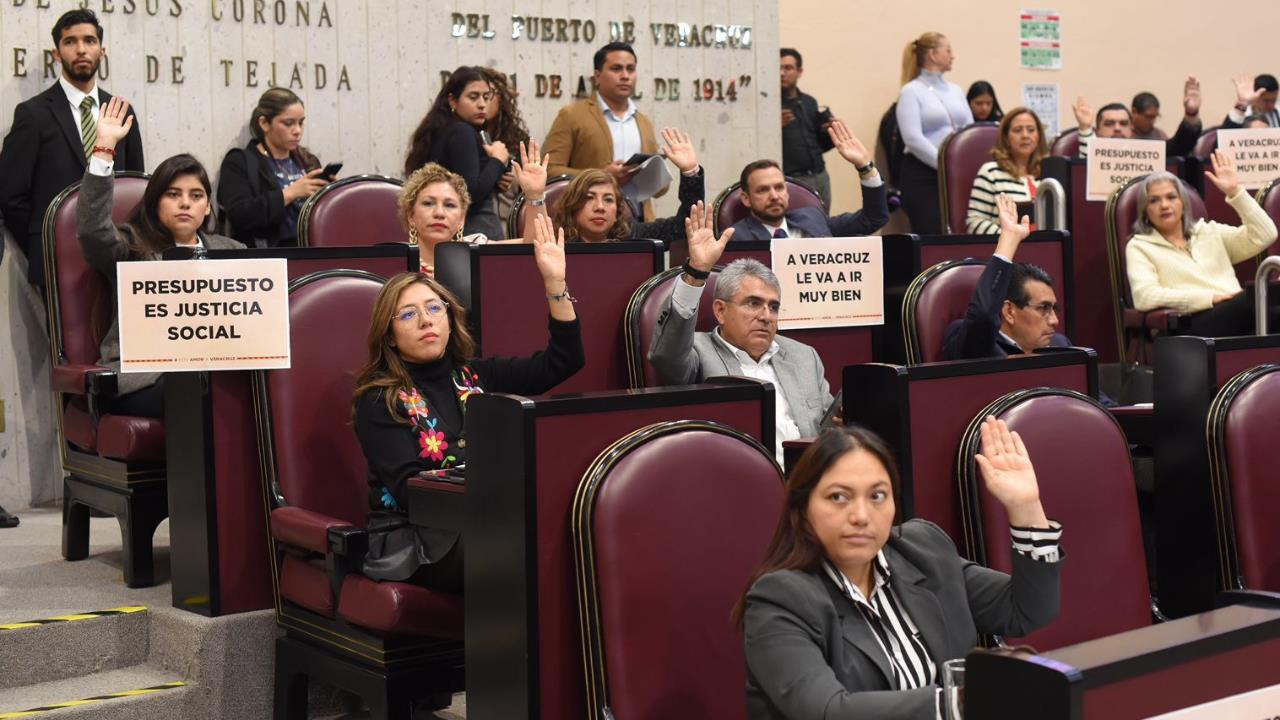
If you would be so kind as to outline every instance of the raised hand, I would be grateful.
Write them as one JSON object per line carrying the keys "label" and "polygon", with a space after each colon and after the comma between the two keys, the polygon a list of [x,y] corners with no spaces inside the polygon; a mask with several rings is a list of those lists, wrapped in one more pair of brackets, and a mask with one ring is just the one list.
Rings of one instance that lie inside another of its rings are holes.
{"label": "raised hand", "polygon": [[871,161],[871,155],[863,145],[846,126],[843,121],[838,119],[832,121],[827,130],[830,137],[835,147],[841,156],[856,167],[864,167]]}
{"label": "raised hand", "polygon": [[675,165],[683,173],[690,173],[698,168],[698,160],[696,150],[688,135],[675,128],[663,128],[662,137],[666,144],[662,151],[664,156]]}
{"label": "raised hand", "polygon": [[486,145],[482,145],[484,152],[490,157],[497,160],[505,166],[510,160],[510,153],[505,144],[501,141],[495,141]]}
{"label": "raised hand", "polygon": [[1184,83],[1184,91],[1183,102],[1184,114],[1188,117],[1196,117],[1201,107],[1201,91],[1199,82],[1197,78],[1193,76],[1189,76]]}
{"label": "raised hand", "polygon": [[696,270],[708,272],[714,267],[723,253],[727,243],[734,233],[733,227],[726,229],[717,240],[714,234],[713,221],[703,202],[699,201],[691,208],[690,213],[685,222],[689,257],[688,262]]}
{"label": "raised hand", "polygon": [[1019,245],[1030,234],[1030,226],[1029,217],[1023,216],[1020,221],[1017,215],[1017,203],[1005,194],[998,194],[997,199],[997,204],[1000,227],[1000,234],[995,253],[1002,255],[1012,261],[1014,253]]}
{"label": "raised hand", "polygon": [[1093,109],[1084,96],[1078,96],[1072,107],[1077,123],[1078,128],[1080,132],[1085,133],[1091,130],[1094,122],[1094,114]]}
{"label": "raised hand", "polygon": [[537,140],[532,138],[526,143],[521,143],[519,147],[519,161],[512,161],[512,172],[527,200],[544,198],[550,155],[540,155],[541,148]]}
{"label": "raised hand", "polygon": [[1037,479],[1028,453],[1022,440],[1016,432],[1011,432],[1004,421],[988,416],[980,427],[981,451],[975,458],[981,472],[986,488],[1005,508],[1011,524],[1019,526],[1048,527],[1048,522],[1041,505]]}
{"label": "raised hand", "polygon": [[566,264],[564,247],[565,241],[563,227],[557,232],[550,218],[545,215],[536,215],[526,226],[526,242],[533,244],[535,261],[547,292],[552,295],[562,293],[565,289]]}
{"label": "raised hand", "polygon": [[1212,171],[1205,171],[1205,176],[1217,186],[1224,194],[1228,198],[1234,197],[1240,189],[1236,167],[1232,158],[1219,148],[1212,154]]}
{"label": "raised hand", "polygon": [[1233,79],[1237,97],[1237,105],[1246,105],[1245,113],[1248,109],[1259,96],[1263,90],[1254,88],[1254,78],[1248,75],[1240,75]]}
{"label": "raised hand", "polygon": [[100,115],[97,125],[97,140],[94,144],[114,149],[118,142],[127,136],[133,125],[133,117],[128,115],[129,103],[123,98],[119,96],[113,96],[106,105],[101,108]]}

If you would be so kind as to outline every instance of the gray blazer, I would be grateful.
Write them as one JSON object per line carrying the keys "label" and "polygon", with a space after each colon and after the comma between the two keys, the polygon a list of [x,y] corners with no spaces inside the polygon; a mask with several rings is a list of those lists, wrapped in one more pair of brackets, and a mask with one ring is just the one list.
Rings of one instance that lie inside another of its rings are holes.
{"label": "gray blazer", "polygon": [[[813,718],[935,719],[936,687],[893,691],[890,663],[860,612],[822,572],[783,570],[761,576],[748,592],[744,620],[748,716],[753,720],[793,720]],[[965,656],[977,644],[979,632],[1022,636],[1049,623],[1059,612],[1060,563],[1039,562],[1013,552],[1013,576],[979,566],[959,557],[951,540],[938,526],[923,520],[911,520],[894,529],[884,549],[890,568],[890,581],[940,671],[944,661]]]}
{"label": "gray blazer", "polygon": [[[741,365],[737,358],[708,332],[695,332],[696,315],[686,319],[673,310],[668,296],[658,320],[648,356],[663,383],[669,385],[693,384],[715,376],[742,375]],[[802,437],[811,437],[819,434],[822,417],[833,400],[820,358],[814,348],[777,334],[779,349],[771,361],[779,382],[777,390],[784,396]]]}
{"label": "gray blazer", "polygon": [[[131,255],[130,247],[136,247],[134,230],[129,226],[115,226],[112,221],[114,177],[94,175],[86,170],[81,186],[77,214],[78,239],[87,264],[107,279],[111,289],[112,317],[111,328],[101,342],[99,364],[113,369],[118,375],[118,394],[123,395],[149,387],[159,380],[161,373],[136,373],[120,374],[120,356],[119,327],[114,306],[117,262],[131,260],[153,260],[159,257]],[[224,236],[201,233],[201,240],[208,249],[244,248],[240,242]]]}

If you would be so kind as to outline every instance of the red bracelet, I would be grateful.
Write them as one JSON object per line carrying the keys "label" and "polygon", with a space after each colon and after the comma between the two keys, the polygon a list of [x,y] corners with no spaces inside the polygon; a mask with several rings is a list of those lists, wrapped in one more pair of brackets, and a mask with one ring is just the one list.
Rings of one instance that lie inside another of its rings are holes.
{"label": "red bracelet", "polygon": [[115,149],[104,146],[99,145],[95,145],[91,150],[91,154],[95,154],[101,152],[110,155],[113,160],[114,160],[116,154]]}

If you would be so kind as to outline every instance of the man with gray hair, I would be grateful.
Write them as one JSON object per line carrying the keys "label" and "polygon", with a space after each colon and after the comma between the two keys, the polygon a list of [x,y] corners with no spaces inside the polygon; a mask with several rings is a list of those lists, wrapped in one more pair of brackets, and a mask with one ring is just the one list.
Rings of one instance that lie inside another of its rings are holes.
{"label": "man with gray hair", "polygon": [[781,295],[777,277],[767,266],[753,259],[739,259],[729,264],[719,274],[714,293],[713,309],[718,325],[712,332],[695,332],[697,312],[705,283],[734,231],[728,228],[718,240],[712,232],[710,215],[700,202],[686,220],[689,254],[684,270],[659,316],[648,357],[664,384],[692,384],[714,376],[745,376],[767,381],[776,386],[776,456],[782,464],[782,441],[817,435],[822,418],[832,399],[821,360],[814,348],[776,334]]}

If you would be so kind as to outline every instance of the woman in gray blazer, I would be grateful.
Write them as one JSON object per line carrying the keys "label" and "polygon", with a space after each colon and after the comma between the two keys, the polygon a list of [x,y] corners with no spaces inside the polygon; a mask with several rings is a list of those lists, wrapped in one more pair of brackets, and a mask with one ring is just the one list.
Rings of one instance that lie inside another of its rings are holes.
{"label": "woman in gray blazer", "polygon": [[[182,154],[165,159],[150,177],[142,201],[124,226],[115,226],[112,221],[115,148],[132,126],[133,118],[127,115],[128,102],[116,95],[102,109],[90,158],[81,186],[77,215],[78,238],[87,264],[105,277],[112,288],[105,306],[115,308],[116,264],[123,261],[160,259],[166,250],[179,246],[208,249],[244,248],[236,240],[207,232],[210,225],[210,181],[204,168],[192,155]],[[151,417],[163,417],[162,375],[158,373],[131,373],[118,375],[118,396],[111,401],[110,413]],[[119,323],[113,312],[111,327],[100,344],[100,364],[120,371]]]}
{"label": "woman in gray blazer", "polygon": [[1047,624],[1059,613],[1060,525],[1048,520],[1040,503],[1035,473],[1020,437],[989,416],[982,427],[982,452],[976,457],[988,491],[1004,505],[1010,519],[1013,548],[1013,576],[994,571],[961,559],[949,537],[931,522],[915,519],[893,526],[898,471],[886,444],[871,432],[855,427],[825,430],[801,458],[788,481],[787,505],[765,559],[735,613],[743,624],[748,675],[747,712],[753,720],[796,720],[814,718],[941,718],[939,675],[944,661],[963,656],[977,644],[979,633],[1021,636]]}

